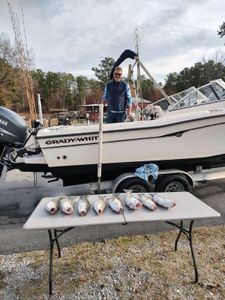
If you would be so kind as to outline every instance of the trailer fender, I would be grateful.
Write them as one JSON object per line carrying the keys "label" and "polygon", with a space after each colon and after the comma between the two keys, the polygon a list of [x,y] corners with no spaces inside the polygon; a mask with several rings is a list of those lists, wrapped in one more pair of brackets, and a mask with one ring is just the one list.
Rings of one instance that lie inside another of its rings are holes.
{"label": "trailer fender", "polygon": [[181,175],[187,179],[190,185],[190,186],[194,187],[195,183],[194,179],[190,173],[189,175],[189,173],[179,169],[167,169],[163,170],[159,170],[158,175],[158,179],[162,177],[162,176],[171,175]]}
{"label": "trailer fender", "polygon": [[188,173],[180,171],[182,172],[171,172],[165,173],[162,175],[161,173],[157,181],[155,189],[158,192],[172,192],[185,191],[189,191],[189,193],[194,185],[194,183],[193,179]]}

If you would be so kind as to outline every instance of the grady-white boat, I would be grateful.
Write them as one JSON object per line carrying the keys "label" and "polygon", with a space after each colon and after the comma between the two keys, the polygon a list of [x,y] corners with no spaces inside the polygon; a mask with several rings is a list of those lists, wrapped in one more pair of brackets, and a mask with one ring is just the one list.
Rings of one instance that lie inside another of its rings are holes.
{"label": "grady-white boat", "polygon": [[[134,172],[136,168],[148,163],[156,163],[160,169],[177,168],[186,171],[194,170],[198,167],[209,169],[225,165],[225,108],[213,108],[175,114],[165,114],[159,118],[153,120],[129,122],[113,124],[103,124],[102,155],[102,180],[110,180],[125,172]],[[2,146],[1,162],[9,169],[16,168],[22,171],[51,172],[53,176],[63,180],[64,185],[69,185],[97,181],[97,173],[99,138],[99,125],[73,126],[59,126],[40,129],[34,132],[35,142],[33,146],[26,147],[27,127],[23,119],[15,113],[7,109],[0,107],[0,142]]]}

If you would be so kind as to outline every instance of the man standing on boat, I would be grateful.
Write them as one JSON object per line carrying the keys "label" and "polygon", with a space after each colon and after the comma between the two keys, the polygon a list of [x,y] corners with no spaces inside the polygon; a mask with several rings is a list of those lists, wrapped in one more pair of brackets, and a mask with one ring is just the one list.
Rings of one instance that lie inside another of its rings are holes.
{"label": "man standing on boat", "polygon": [[[115,67],[113,75],[113,80],[111,80],[106,84],[102,100],[103,105],[107,104],[107,115],[106,122],[109,123],[115,123],[124,122],[126,119],[131,117],[132,103],[132,99],[130,91],[130,88],[128,84],[122,80],[122,68],[120,67]],[[127,110],[128,108],[127,113],[126,112],[126,108]]]}

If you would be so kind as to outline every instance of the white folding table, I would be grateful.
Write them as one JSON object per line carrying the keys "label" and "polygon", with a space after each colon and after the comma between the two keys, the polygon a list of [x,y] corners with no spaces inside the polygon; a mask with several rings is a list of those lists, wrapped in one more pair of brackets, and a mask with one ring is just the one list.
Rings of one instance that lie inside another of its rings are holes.
{"label": "white folding table", "polygon": [[[115,214],[108,206],[103,215],[97,215],[91,208],[86,216],[80,217],[75,210],[72,215],[65,215],[59,211],[55,215],[51,215],[45,210],[45,206],[52,198],[48,197],[42,199],[37,206],[23,227],[25,229],[44,229],[48,230],[50,248],[49,257],[49,294],[52,295],[52,277],[53,249],[55,242],[58,250],[58,257],[61,257],[61,253],[58,238],[75,227],[91,225],[122,224],[127,224],[133,222],[165,221],[165,222],[179,229],[178,235],[175,242],[175,252],[177,249],[177,245],[181,234],[184,234],[188,239],[194,267],[195,277],[195,282],[198,282],[198,272],[194,252],[192,240],[192,231],[194,220],[205,218],[220,217],[219,213],[191,194],[187,192],[178,192],[174,193],[158,193],[159,196],[172,200],[176,203],[175,207],[167,209],[159,207],[153,211],[143,207],[142,209],[133,211],[124,206],[124,214]],[[89,196],[91,204],[97,199],[99,195],[93,195]],[[189,223],[186,229],[184,226],[184,222],[186,219]],[[110,196],[109,194],[105,195],[100,196]]]}

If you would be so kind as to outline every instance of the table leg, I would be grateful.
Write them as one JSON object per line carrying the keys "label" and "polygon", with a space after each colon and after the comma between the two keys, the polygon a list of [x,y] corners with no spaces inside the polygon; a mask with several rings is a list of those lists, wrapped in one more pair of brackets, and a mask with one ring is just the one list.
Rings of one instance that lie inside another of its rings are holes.
{"label": "table leg", "polygon": [[52,286],[53,268],[53,255],[54,243],[55,241],[57,246],[58,252],[58,257],[61,257],[61,252],[58,240],[60,236],[74,228],[75,227],[70,227],[63,230],[57,230],[55,229],[53,230],[54,234],[54,239],[53,236],[52,232],[50,229],[48,230],[49,240],[49,246],[50,244],[49,253],[49,294],[52,295]]}
{"label": "table leg", "polygon": [[178,242],[183,231],[183,221],[180,221],[179,232],[175,242],[175,251],[177,251],[177,248]]}
{"label": "table leg", "polygon": [[52,238],[52,234],[51,230],[48,230],[49,238],[50,245],[49,258],[49,294],[52,295],[52,276],[53,260],[53,253],[54,243],[54,239]]}
{"label": "table leg", "polygon": [[195,282],[198,282],[198,275],[197,264],[196,264],[194,252],[192,240],[192,230],[194,221],[193,219],[190,223],[189,228],[189,238],[188,238],[190,243],[190,247],[192,256],[193,262],[195,273]]}
{"label": "table leg", "polygon": [[54,236],[58,251],[58,256],[60,259],[61,255],[61,251],[58,240],[57,231],[58,230],[54,229]]}
{"label": "table leg", "polygon": [[196,262],[195,257],[193,246],[192,237],[192,230],[194,222],[194,220],[191,220],[189,225],[189,229],[185,229],[183,225],[183,221],[180,221],[180,224],[176,224],[168,221],[165,222],[167,223],[178,228],[179,230],[179,232],[175,242],[175,251],[177,251],[177,248],[178,242],[182,233],[186,236],[189,242],[193,264],[195,273],[195,282],[198,282],[198,271]]}

